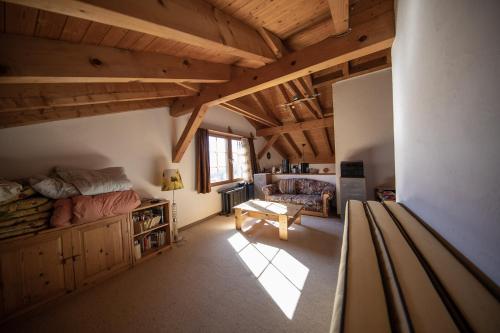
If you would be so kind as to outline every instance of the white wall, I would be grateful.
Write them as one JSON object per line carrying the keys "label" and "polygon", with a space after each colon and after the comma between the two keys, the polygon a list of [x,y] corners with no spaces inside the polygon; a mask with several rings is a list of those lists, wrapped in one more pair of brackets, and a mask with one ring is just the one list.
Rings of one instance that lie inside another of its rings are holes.
{"label": "white wall", "polygon": [[[374,187],[381,185],[394,184],[394,152],[392,102],[392,87],[391,70],[387,69],[339,82],[333,85],[335,140],[337,183],[340,177],[340,161],[363,160],[367,187],[367,194],[369,199],[374,199]],[[340,204],[339,187],[337,187],[337,208],[340,213]]]}
{"label": "white wall", "polygon": [[[55,165],[86,168],[102,168],[110,166],[123,166],[135,189],[144,197],[172,198],[172,192],[160,192],[160,183],[161,171],[170,164],[172,148],[187,122],[188,116],[177,118],[170,117],[167,108],[130,112],[54,122],[0,130],[0,178],[14,179],[26,177],[39,173],[47,174]],[[181,171],[185,188],[176,192],[179,226],[183,226],[201,219],[220,211],[220,197],[216,190],[221,187],[213,188],[210,194],[198,194],[195,190],[195,148],[192,142],[181,161],[177,166]],[[208,128],[226,130],[229,125],[235,133],[249,136],[253,128],[244,118],[221,108],[211,108],[207,114],[202,126]],[[258,139],[255,144],[257,150],[264,144],[263,139]],[[278,156],[276,152],[272,154]]]}
{"label": "white wall", "polygon": [[398,200],[404,203],[443,236],[498,284],[500,280],[500,118],[499,98],[500,76],[500,45],[498,35],[500,28],[500,2],[493,0],[473,1],[465,0],[418,1],[400,0],[397,7],[397,36],[392,52],[394,89],[394,113],[397,192]]}

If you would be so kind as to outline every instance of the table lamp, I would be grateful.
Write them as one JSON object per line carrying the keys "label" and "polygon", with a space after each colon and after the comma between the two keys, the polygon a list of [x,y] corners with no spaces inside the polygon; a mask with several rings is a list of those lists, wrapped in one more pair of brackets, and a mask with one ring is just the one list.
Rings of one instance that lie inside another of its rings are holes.
{"label": "table lamp", "polygon": [[162,191],[173,191],[172,210],[172,217],[173,241],[178,242],[182,240],[182,237],[178,234],[177,223],[177,209],[175,201],[175,190],[182,189],[184,188],[182,180],[180,173],[178,169],[166,169],[163,171],[162,184]]}

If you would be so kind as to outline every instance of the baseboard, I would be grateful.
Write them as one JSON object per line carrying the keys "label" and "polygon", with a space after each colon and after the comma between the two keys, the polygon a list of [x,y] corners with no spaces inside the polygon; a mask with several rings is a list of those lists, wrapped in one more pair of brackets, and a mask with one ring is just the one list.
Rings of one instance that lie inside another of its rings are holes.
{"label": "baseboard", "polygon": [[217,212],[199,220],[193,222],[187,225],[183,226],[178,229],[178,231],[183,231],[190,228],[195,226],[208,220],[214,217],[219,215],[220,213],[221,212]]}

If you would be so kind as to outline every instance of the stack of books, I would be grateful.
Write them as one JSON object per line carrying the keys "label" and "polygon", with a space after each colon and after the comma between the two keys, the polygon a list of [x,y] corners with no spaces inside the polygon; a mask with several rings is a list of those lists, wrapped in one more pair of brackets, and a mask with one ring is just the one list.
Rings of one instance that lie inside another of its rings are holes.
{"label": "stack of books", "polygon": [[165,230],[160,230],[152,232],[151,233],[143,238],[142,239],[141,244],[141,248],[142,252],[146,251],[152,248],[158,248],[164,246],[166,243],[166,237],[167,235]]}

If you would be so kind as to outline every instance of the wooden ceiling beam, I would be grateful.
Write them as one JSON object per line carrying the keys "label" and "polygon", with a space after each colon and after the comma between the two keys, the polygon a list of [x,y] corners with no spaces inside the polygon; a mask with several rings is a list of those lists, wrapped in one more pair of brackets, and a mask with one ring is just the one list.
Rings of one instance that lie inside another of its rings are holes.
{"label": "wooden ceiling beam", "polygon": [[201,87],[199,83],[178,82],[177,82],[175,83],[180,86],[189,90],[190,90],[195,93],[199,93],[201,89]]}
{"label": "wooden ceiling beam", "polygon": [[300,149],[295,142],[288,132],[282,135],[283,136],[292,149],[295,154],[296,157],[301,158],[302,158],[302,154],[303,155]]}
{"label": "wooden ceiling beam", "polygon": [[[190,118],[182,133],[181,137],[177,143],[173,153],[173,162],[179,162],[182,158],[192,140],[204,117],[209,107],[207,104],[203,104],[200,108],[198,108],[196,113],[191,114]],[[220,106],[243,116],[266,126],[276,126],[280,124],[265,114],[237,100],[233,100],[226,103],[220,104]]]}
{"label": "wooden ceiling beam", "polygon": [[[304,91],[304,89],[299,88],[297,84],[295,83],[299,81],[300,80],[296,80],[288,82],[286,84],[295,94],[301,98],[305,98],[312,95],[311,93],[311,95]],[[318,119],[323,117],[320,111],[311,101],[307,100],[306,99],[303,103],[303,104],[306,108],[312,115],[313,117]]]}
{"label": "wooden ceiling beam", "polygon": [[343,80],[347,78],[348,78],[348,73],[346,76],[342,70],[339,70],[328,74],[317,77],[313,77],[312,82],[313,88],[316,89],[325,86],[330,86],[336,82]]}
{"label": "wooden ceiling beam", "polygon": [[[317,93],[312,86],[312,80],[311,76],[306,76],[308,77],[303,77],[296,80],[298,84],[299,89],[305,94],[312,96],[316,94]],[[319,97],[318,97],[311,100],[310,103],[313,108],[320,118],[324,117],[324,113],[322,108],[319,102]]]}
{"label": "wooden ceiling beam", "polygon": [[175,102],[171,109],[171,116],[177,116],[191,112],[194,107],[206,103],[216,105],[304,76],[345,62],[354,59],[391,47],[395,36],[394,23],[394,11],[389,11],[353,28],[350,34],[339,37],[332,37],[296,52],[285,55],[276,62],[257,69],[248,69],[243,71],[231,81],[222,84],[207,86],[198,96],[181,99]]}
{"label": "wooden ceiling beam", "polygon": [[234,18],[202,0],[170,0],[148,1],[124,0],[6,0],[9,2],[57,13],[110,25],[125,29],[136,31],[162,38],[195,46],[234,56],[240,59],[246,65],[250,67],[258,67],[276,60],[257,30]]}
{"label": "wooden ceiling beam", "polygon": [[333,157],[335,157],[335,150],[334,145],[330,139],[330,136],[327,129],[325,127],[324,131],[324,135],[326,139],[329,149],[330,152]]}
{"label": "wooden ceiling beam", "polygon": [[318,129],[328,128],[329,127],[333,127],[333,117],[324,118],[318,119],[286,124],[278,127],[271,127],[259,129],[255,132],[257,136],[269,136],[275,134],[281,134],[299,131]]}
{"label": "wooden ceiling beam", "polygon": [[[275,143],[271,146],[283,157],[286,158],[288,155],[282,148],[279,144],[278,140],[274,142]],[[248,121],[250,125],[257,129],[260,127],[260,124],[249,118],[245,117],[243,118]],[[266,142],[269,141],[270,137],[265,137],[263,138]]]}
{"label": "wooden ceiling beam", "polygon": [[128,102],[116,102],[104,104],[64,107],[60,108],[56,108],[29,110],[18,112],[4,112],[0,113],[0,128],[15,127],[54,121],[102,115],[122,112],[135,111],[146,109],[165,107],[170,104],[170,99],[163,99],[159,100],[138,101]]}
{"label": "wooden ceiling beam", "polygon": [[330,10],[332,19],[333,27],[332,35],[338,35],[344,33],[348,30],[349,26],[349,0],[328,0]]}
{"label": "wooden ceiling beam", "polygon": [[184,154],[192,140],[196,132],[200,126],[203,120],[205,115],[209,108],[207,104],[203,104],[194,111],[191,115],[185,127],[181,136],[173,150],[172,157],[172,162],[176,163],[180,162]]}
{"label": "wooden ceiling beam", "polygon": [[[299,83],[303,86],[301,87],[310,94],[313,94],[314,92],[312,85],[312,81],[310,77],[307,80],[304,78],[299,79]],[[334,157],[334,149],[332,145],[331,144],[327,128],[323,128],[321,131],[321,135],[326,142],[329,149],[330,154]],[[311,104],[314,105],[320,116],[320,118],[324,118],[324,111],[318,99],[314,99]],[[333,129],[333,117],[331,123]],[[314,155],[317,156],[317,154]]]}
{"label": "wooden ceiling beam", "polygon": [[230,66],[185,58],[181,58],[164,54],[124,50],[108,47],[90,45],[76,44],[63,41],[29,37],[17,35],[0,34],[0,44],[3,48],[0,54],[0,83],[71,83],[94,82],[181,82],[207,82],[211,83],[224,82],[230,80]]}
{"label": "wooden ceiling beam", "polygon": [[253,108],[243,102],[235,100],[224,103],[219,105],[231,111],[254,120],[266,126],[279,126],[280,122],[274,118],[271,117],[265,113],[262,112],[258,109]]}
{"label": "wooden ceiling beam", "polygon": [[289,52],[286,47],[283,43],[281,39],[268,30],[262,27],[258,30],[262,37],[265,42],[274,54],[277,59],[279,59],[283,57],[283,55],[290,53]]}
{"label": "wooden ceiling beam", "polygon": [[[282,97],[286,104],[287,103],[288,103],[290,99],[290,97],[284,84],[281,84],[277,86],[277,90],[278,92]],[[299,122],[302,121],[302,120],[299,115],[295,109],[296,108],[286,107],[290,112],[295,122]]]}
{"label": "wooden ceiling beam", "polygon": [[44,84],[28,85],[24,84],[10,85],[3,85],[0,89],[0,112],[9,112],[31,110],[45,108],[63,107],[100,104],[118,102],[128,102],[161,99],[193,95],[193,92],[173,84],[124,83],[117,84]]}
{"label": "wooden ceiling beam", "polygon": [[357,64],[353,65],[349,65],[349,62],[344,63],[342,66],[342,70],[336,71],[322,76],[314,77],[312,80],[312,85],[315,89],[321,87],[325,86],[329,86],[337,82],[350,78],[381,70],[387,68],[391,67],[390,50],[389,48],[386,55],[381,56],[381,57]]}
{"label": "wooden ceiling beam", "polygon": [[[306,141],[314,155],[316,156],[318,155],[318,151],[316,147],[313,143],[313,139],[312,138],[307,130],[304,130],[303,133],[304,136]],[[287,102],[289,101],[289,96],[287,91],[284,85],[279,85],[278,87],[278,91],[282,96],[286,103]],[[295,122],[302,122],[303,120],[302,118],[294,108],[288,108],[290,111],[293,117]]]}
{"label": "wooden ceiling beam", "polygon": [[272,119],[279,125],[281,125],[282,124],[280,120],[276,117],[275,113],[269,108],[268,108],[266,104],[265,99],[262,95],[260,91],[256,93],[250,95],[259,108],[262,110]]}
{"label": "wooden ceiling beam", "polygon": [[[268,138],[266,138],[267,141],[263,148],[258,152],[257,157],[259,159],[261,159],[266,153],[275,143],[280,136],[280,134],[275,134]],[[286,157],[285,155],[284,157]]]}

